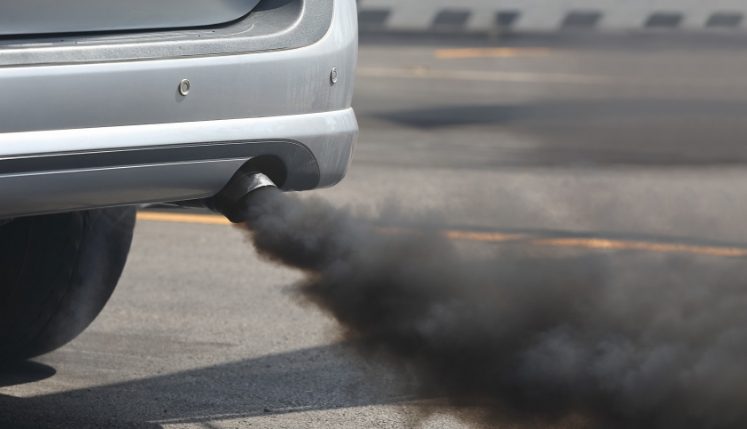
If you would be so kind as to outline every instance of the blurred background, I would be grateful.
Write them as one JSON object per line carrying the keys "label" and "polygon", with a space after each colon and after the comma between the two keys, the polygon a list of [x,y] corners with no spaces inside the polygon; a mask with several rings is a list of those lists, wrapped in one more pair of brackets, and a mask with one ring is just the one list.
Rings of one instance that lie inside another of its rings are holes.
{"label": "blurred background", "polygon": [[360,6],[361,48],[355,104],[361,125],[361,137],[349,180],[334,191],[347,201],[360,194],[356,182],[367,183],[366,201],[383,180],[383,193],[414,204],[446,210],[449,221],[476,226],[694,238],[719,241],[747,239],[743,225],[745,138],[747,39],[744,23],[747,4],[741,1],[643,0],[619,1],[506,1],[468,0],[463,2],[362,0]]}

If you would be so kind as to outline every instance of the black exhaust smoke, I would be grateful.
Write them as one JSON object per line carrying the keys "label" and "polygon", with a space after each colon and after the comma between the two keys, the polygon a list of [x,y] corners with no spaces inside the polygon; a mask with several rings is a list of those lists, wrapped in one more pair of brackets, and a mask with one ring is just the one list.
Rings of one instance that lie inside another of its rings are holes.
{"label": "black exhaust smoke", "polygon": [[542,258],[517,251],[493,260],[474,262],[439,234],[425,229],[405,234],[386,234],[317,199],[292,198],[270,187],[263,187],[243,197],[241,210],[234,212],[234,220],[243,219],[256,248],[264,257],[305,271],[308,277],[299,289],[302,294],[335,317],[367,356],[383,356],[417,374],[424,396],[444,398],[453,406],[478,406],[481,421],[493,427],[698,429],[747,428],[747,288],[737,281],[747,278],[740,262],[670,260],[637,264],[635,271],[615,272],[614,262],[600,257]]}

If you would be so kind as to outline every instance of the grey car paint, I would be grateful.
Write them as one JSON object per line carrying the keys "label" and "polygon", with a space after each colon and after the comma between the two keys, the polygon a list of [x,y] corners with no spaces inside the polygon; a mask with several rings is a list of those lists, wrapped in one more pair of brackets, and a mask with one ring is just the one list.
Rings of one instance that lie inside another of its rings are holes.
{"label": "grey car paint", "polygon": [[[303,48],[254,54],[130,62],[99,63],[74,66],[22,67],[0,68],[0,85],[3,89],[3,98],[14,102],[0,103],[0,131],[5,133],[27,131],[114,126],[300,114],[338,110],[351,104],[354,71],[355,29],[352,22],[340,22],[320,42]],[[183,79],[189,79],[191,86],[189,95],[185,98],[178,93],[178,84]],[[338,69],[338,83],[332,86],[329,78],[332,68]],[[8,154],[8,146],[0,143],[0,155]],[[27,153],[36,151],[33,145],[24,149]],[[0,141],[6,141],[13,136],[0,137]],[[342,31],[348,36],[338,37]]]}
{"label": "grey car paint", "polygon": [[[285,190],[301,190],[334,185],[344,177],[350,162],[359,127],[351,108],[338,111],[280,117],[237,119],[233,120],[86,129],[44,131],[18,134],[16,139],[0,140],[0,147],[9,146],[19,148],[32,143],[40,147],[67,148],[79,153],[91,153],[75,149],[96,146],[97,150],[126,148],[161,148],[194,143],[231,141],[264,147],[255,155],[273,155],[282,157],[287,144],[298,144],[307,150],[317,174],[306,174],[302,171],[289,169],[289,175],[301,175],[287,179],[292,185]],[[150,164],[144,156],[144,164],[52,171],[40,171],[4,174],[0,175],[0,217],[34,214],[125,204],[190,200],[208,197],[216,193],[251,156],[230,159]],[[45,157],[61,155],[50,151],[39,156]],[[7,157],[4,159],[17,159],[21,157]]]}
{"label": "grey car paint", "polygon": [[56,36],[27,38],[9,37],[0,38],[0,66],[67,64],[208,56],[300,48],[316,42],[327,33],[332,17],[333,0],[262,0],[248,15],[230,25],[167,31],[144,31],[108,34],[69,34]]}
{"label": "grey car paint", "polygon": [[212,25],[237,19],[249,13],[260,0],[63,0],[23,0],[21,1],[5,1],[0,4],[0,35],[10,35],[44,33],[56,33],[171,28]]}
{"label": "grey car paint", "polygon": [[[0,86],[6,89],[0,107],[0,216],[12,216],[143,202],[186,200],[214,195],[249,156],[232,159],[210,159],[168,163],[130,162],[98,168],[74,168],[3,173],[1,161],[33,157],[42,159],[62,154],[94,152],[127,148],[167,148],[191,143],[242,142],[253,144],[274,141],[286,141],[306,147],[319,173],[294,186],[301,189],[332,185],[343,177],[349,163],[358,129],[354,114],[350,108],[357,52],[356,6],[354,0],[335,0],[329,29],[317,42],[301,48],[257,53],[159,60],[0,68]],[[254,155],[279,155],[284,145],[263,145],[263,151]],[[190,79],[192,86],[188,96],[178,94],[177,85],[184,78]],[[338,68],[338,79],[335,85],[330,79],[331,68]]]}

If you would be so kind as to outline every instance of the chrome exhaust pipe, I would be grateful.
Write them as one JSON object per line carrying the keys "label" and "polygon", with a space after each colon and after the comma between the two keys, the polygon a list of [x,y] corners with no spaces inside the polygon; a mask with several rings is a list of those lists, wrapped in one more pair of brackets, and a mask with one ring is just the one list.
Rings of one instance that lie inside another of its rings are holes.
{"label": "chrome exhaust pipe", "polygon": [[250,200],[252,197],[262,193],[273,192],[281,192],[270,178],[266,175],[260,172],[246,171],[240,171],[235,174],[224,188],[217,194],[205,202],[205,205],[212,210],[222,214],[233,223],[240,223],[246,221],[249,215],[249,208],[252,204]]}

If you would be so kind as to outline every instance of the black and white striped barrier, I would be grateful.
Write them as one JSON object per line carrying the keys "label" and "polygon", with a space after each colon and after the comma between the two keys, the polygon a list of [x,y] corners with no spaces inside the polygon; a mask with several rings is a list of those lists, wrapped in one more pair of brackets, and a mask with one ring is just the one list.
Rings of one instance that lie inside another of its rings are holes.
{"label": "black and white striped barrier", "polygon": [[362,31],[445,32],[477,33],[482,32],[549,32],[561,30],[593,30],[614,32],[658,30],[715,31],[747,31],[744,21],[747,14],[747,0],[456,0],[358,0],[359,10],[359,23]]}

